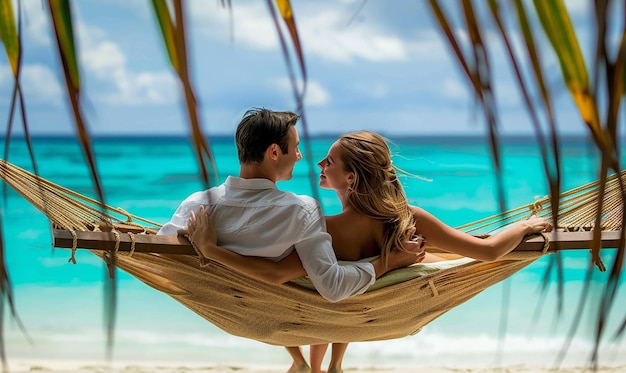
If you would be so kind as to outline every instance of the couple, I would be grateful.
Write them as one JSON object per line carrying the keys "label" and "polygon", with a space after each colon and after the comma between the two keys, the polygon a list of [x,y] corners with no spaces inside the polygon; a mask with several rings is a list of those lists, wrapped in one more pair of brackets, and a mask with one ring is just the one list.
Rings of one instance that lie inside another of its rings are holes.
{"label": "couple", "polygon": [[[318,202],[309,197],[278,191],[276,181],[290,179],[295,164],[301,157],[298,147],[299,139],[295,126],[299,116],[289,112],[275,112],[265,109],[252,109],[245,114],[236,131],[236,141],[240,165],[240,177],[229,177],[223,185],[193,194],[183,201],[169,222],[160,230],[159,234],[188,234],[197,251],[202,255],[262,281],[279,284],[307,274],[321,295],[330,301],[337,301],[362,293],[380,276],[388,271],[422,261],[436,261],[442,259],[422,251],[423,239],[410,240],[416,231],[436,246],[447,251],[481,260],[494,260],[514,249],[525,235],[542,231],[550,225],[543,218],[532,218],[484,239],[477,238],[448,226],[418,207],[409,206],[401,184],[391,163],[390,151],[383,138],[374,133],[363,131],[341,136],[321,162],[320,186],[336,191],[342,203],[342,214],[324,217]],[[297,345],[288,348],[294,362],[289,372],[306,372],[310,369]],[[328,372],[341,372],[341,362],[348,344],[335,344]],[[319,373],[326,344],[311,347],[311,369]],[[342,266],[337,263],[337,259],[354,260],[379,255],[369,261]]]}

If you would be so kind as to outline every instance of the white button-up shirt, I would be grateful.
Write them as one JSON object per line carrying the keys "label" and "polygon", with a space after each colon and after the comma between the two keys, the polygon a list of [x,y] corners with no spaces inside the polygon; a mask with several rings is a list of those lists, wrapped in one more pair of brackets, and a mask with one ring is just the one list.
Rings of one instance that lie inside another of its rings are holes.
{"label": "white button-up shirt", "polygon": [[221,186],[192,194],[183,201],[167,224],[162,227],[158,234],[176,235],[178,230],[186,227],[191,211],[197,212],[200,206],[204,206],[211,218],[217,232],[218,246],[234,251],[242,255],[262,257],[275,261],[285,258],[295,248],[306,272],[315,287],[322,296],[331,301],[338,301],[353,295],[363,293],[375,280],[374,266],[369,263],[360,263],[352,265],[339,265],[333,250],[330,236],[326,231],[325,219],[318,202],[312,198],[278,190],[274,182],[266,179],[244,179],[230,176]]}

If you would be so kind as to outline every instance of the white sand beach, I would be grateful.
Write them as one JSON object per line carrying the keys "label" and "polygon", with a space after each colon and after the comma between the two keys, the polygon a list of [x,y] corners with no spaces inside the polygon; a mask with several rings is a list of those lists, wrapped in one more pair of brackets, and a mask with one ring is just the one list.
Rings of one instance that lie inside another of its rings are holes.
{"label": "white sand beach", "polygon": [[[110,363],[102,362],[16,359],[17,360],[9,360],[9,371],[13,373],[40,372],[79,373],[103,373],[107,372],[126,373],[285,373],[289,366],[234,364],[214,365],[188,364],[182,361],[178,363],[122,362],[114,362]],[[606,373],[610,372],[619,373],[626,372],[626,365],[599,366],[596,371],[586,366],[563,366],[559,367],[549,366],[514,365],[495,367],[497,366],[449,367],[444,365],[440,366],[395,366],[391,365],[378,367],[363,367],[346,365],[343,369],[345,373],[470,373],[525,373],[558,372],[569,373],[592,372]]]}

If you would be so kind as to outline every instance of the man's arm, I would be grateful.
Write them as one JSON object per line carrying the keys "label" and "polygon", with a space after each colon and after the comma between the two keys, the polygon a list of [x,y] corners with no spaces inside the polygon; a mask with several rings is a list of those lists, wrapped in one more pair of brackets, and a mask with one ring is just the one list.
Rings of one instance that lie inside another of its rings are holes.
{"label": "man's arm", "polygon": [[[207,233],[197,229],[193,237],[189,237],[199,254],[211,260],[218,262],[258,280],[272,284],[282,284],[300,277],[306,276],[307,274],[296,251],[276,263],[267,259],[242,255],[227,249],[217,246]],[[384,264],[381,258],[376,258],[370,261],[374,269],[375,277],[377,278],[392,270],[405,267],[420,262],[423,258],[423,251],[419,242],[406,242],[405,246],[406,252],[395,250],[389,254],[387,266]],[[180,230],[179,234],[184,235],[189,234],[188,230]]]}
{"label": "man's arm", "polygon": [[[386,264],[379,258],[368,262],[339,266],[332,247],[330,235],[324,231],[322,223],[312,225],[306,235],[310,238],[296,244],[296,251],[279,262],[273,262],[267,259],[245,256],[217,246],[217,236],[210,219],[202,206],[197,214],[191,212],[188,227],[190,239],[199,253],[207,258],[221,263],[258,280],[274,284],[280,284],[307,274],[317,290],[322,296],[331,301],[338,301],[354,295],[363,293],[374,281],[378,277],[391,270],[413,264],[423,259],[422,242],[405,242],[405,251],[393,250],[390,254]],[[180,231],[183,235],[187,231]]]}
{"label": "man's arm", "polygon": [[162,226],[158,233],[160,235],[176,235],[178,230],[183,229],[186,227],[191,212],[196,211],[202,206],[208,202],[208,195],[207,191],[200,191],[191,194],[182,201],[168,222]]}
{"label": "man's arm", "polygon": [[306,272],[303,267],[298,254],[294,251],[286,257],[278,262],[274,262],[263,258],[241,255],[237,253],[220,247],[214,244],[195,244],[203,256],[209,259],[220,263],[227,266],[236,271],[263,282],[278,285],[300,277],[306,276]]}
{"label": "man's arm", "polygon": [[425,257],[424,244],[424,238],[421,236],[415,240],[403,242],[403,250],[395,249],[389,253],[386,265],[381,258],[379,257],[369,262],[374,266],[376,278],[377,278],[388,272],[399,268],[403,268],[423,261]]}
{"label": "man's arm", "polygon": [[[315,210],[303,217],[304,221],[302,234],[303,240],[294,245],[304,268],[315,287],[322,296],[331,301],[338,301],[365,292],[374,283],[375,279],[388,271],[415,263],[419,257],[412,253],[394,250],[385,264],[382,259],[378,258],[368,262],[355,263],[348,265],[339,265],[333,248],[330,235],[326,232],[325,221],[321,209],[318,205]],[[413,252],[418,251],[422,253],[421,242],[408,242],[405,248]]]}
{"label": "man's arm", "polygon": [[208,259],[218,262],[248,276],[267,283],[274,284],[281,284],[302,276],[307,274],[301,263],[300,259],[295,251],[277,263],[270,260],[262,258],[242,255],[227,249],[217,246],[217,235],[212,224],[209,216],[204,207],[200,207],[198,213],[191,212],[188,224],[188,230],[179,230],[178,235],[187,235],[197,252]]}

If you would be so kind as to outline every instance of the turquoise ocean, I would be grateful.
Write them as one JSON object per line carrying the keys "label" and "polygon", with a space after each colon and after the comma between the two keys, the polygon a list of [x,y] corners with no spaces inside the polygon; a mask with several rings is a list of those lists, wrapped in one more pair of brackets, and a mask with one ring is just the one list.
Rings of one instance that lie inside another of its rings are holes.
{"label": "turquoise ocean", "polygon": [[[543,258],[506,281],[490,288],[465,304],[450,311],[413,336],[395,340],[352,344],[346,356],[345,367],[436,366],[552,365],[563,349],[578,310],[582,286],[589,267],[589,252],[582,250],[561,255],[565,266],[563,310],[558,314],[556,276],[551,274],[545,293],[540,290],[550,258]],[[53,248],[48,219],[10,189],[2,203],[2,219],[6,261],[10,275],[17,314],[26,331],[22,331],[6,307],[4,314],[4,339],[8,359],[83,361],[105,361],[106,341],[105,315],[106,271],[102,261],[86,252],[79,252],[76,264],[68,263],[70,252]],[[280,347],[228,335],[172,299],[119,271],[113,360],[206,365],[239,364],[288,366],[290,360]],[[489,147],[483,137],[424,137],[420,138],[391,138],[395,164],[406,171],[432,180],[404,177],[403,181],[411,203],[421,206],[454,227],[498,212],[496,179]],[[166,223],[180,201],[192,192],[203,189],[193,151],[186,138],[99,138],[94,140],[94,149],[107,203],[160,223]],[[505,197],[508,208],[527,204],[548,192],[537,143],[531,138],[510,138],[502,142],[502,163]],[[92,182],[79,146],[73,138],[35,138],[33,144],[40,176],[80,193],[94,196]],[[564,190],[595,180],[597,176],[598,155],[584,139],[571,138],[561,147]],[[581,364],[589,359],[595,333],[595,315],[602,286],[607,275],[593,270],[591,294],[581,316],[581,322],[569,343],[564,364]],[[623,278],[601,344],[600,361],[609,365],[626,363],[626,344],[614,334],[626,315],[626,294]],[[221,180],[238,172],[236,152],[232,138],[210,138]],[[280,189],[312,195],[308,158],[296,164],[293,180],[278,183]],[[8,152],[8,161],[33,170],[24,140],[14,139]],[[336,136],[309,139],[314,163],[323,158]],[[320,190],[319,195],[326,214],[339,213],[340,205],[335,193]],[[615,251],[603,251],[605,263],[611,263]]]}

